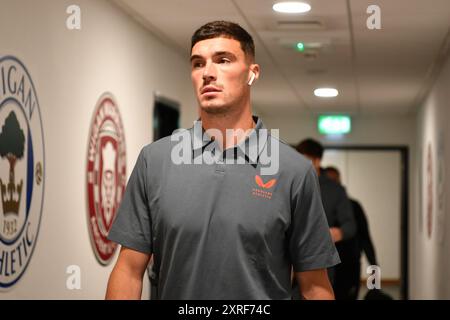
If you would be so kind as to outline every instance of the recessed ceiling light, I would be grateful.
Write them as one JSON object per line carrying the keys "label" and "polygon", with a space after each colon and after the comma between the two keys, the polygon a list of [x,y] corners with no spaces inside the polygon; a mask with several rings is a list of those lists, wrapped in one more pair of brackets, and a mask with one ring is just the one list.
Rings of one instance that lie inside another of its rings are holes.
{"label": "recessed ceiling light", "polygon": [[333,88],[318,88],[314,90],[314,95],[318,97],[335,97],[339,94],[337,89]]}
{"label": "recessed ceiling light", "polygon": [[286,2],[279,2],[273,5],[273,10],[277,12],[284,13],[303,13],[307,12],[311,10],[311,6],[309,4],[302,2],[292,1],[288,1]]}

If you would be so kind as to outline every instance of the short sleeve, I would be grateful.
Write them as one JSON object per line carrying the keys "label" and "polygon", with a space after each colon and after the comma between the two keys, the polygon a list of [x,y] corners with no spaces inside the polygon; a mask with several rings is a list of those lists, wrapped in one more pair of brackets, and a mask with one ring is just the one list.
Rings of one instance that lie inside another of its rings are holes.
{"label": "short sleeve", "polygon": [[134,168],[129,179],[121,204],[117,213],[116,218],[108,235],[108,239],[129,248],[145,253],[152,253],[151,217],[148,203],[147,174],[147,165],[143,148],[140,153]]}
{"label": "short sleeve", "polygon": [[299,186],[294,187],[294,192],[292,200],[291,225],[289,229],[289,250],[292,263],[295,272],[299,272],[319,269],[328,268],[340,263],[339,255],[333,242],[332,241],[326,216],[323,207],[317,175],[314,170],[311,164],[307,170]]}

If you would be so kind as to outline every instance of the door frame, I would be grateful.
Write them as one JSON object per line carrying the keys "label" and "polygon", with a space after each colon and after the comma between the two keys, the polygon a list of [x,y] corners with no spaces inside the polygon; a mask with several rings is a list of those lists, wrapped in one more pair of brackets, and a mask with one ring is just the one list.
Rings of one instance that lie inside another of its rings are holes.
{"label": "door frame", "polygon": [[407,300],[409,299],[409,291],[408,280],[409,274],[408,261],[409,257],[408,253],[409,247],[409,240],[408,242],[409,234],[409,147],[402,145],[397,146],[379,145],[370,146],[360,145],[324,145],[325,150],[357,151],[389,151],[400,152],[401,160],[401,210],[400,233],[401,242],[400,247],[401,256],[400,260],[400,290],[402,299]]}

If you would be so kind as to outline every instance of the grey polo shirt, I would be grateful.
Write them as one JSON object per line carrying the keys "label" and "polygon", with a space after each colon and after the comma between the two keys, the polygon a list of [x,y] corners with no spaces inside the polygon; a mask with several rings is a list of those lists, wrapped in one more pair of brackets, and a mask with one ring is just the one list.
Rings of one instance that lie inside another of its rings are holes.
{"label": "grey polo shirt", "polygon": [[[244,164],[227,164],[223,161],[212,164],[175,164],[171,159],[171,152],[176,142],[167,137],[150,144],[142,149],[128,183],[127,188],[115,221],[109,234],[109,239],[129,248],[154,255],[154,272],[157,276],[158,290],[158,299],[291,299],[291,264],[296,272],[330,267],[340,262],[336,249],[330,237],[329,228],[322,204],[317,175],[310,162],[289,146],[269,134],[256,155],[238,148],[232,156],[237,157],[240,151],[246,160]],[[262,151],[279,142],[279,170],[275,175],[265,176],[260,174],[262,165],[259,159]],[[204,141],[197,150],[192,143],[192,158],[216,150],[208,148],[215,141]],[[263,126],[261,120],[255,117],[257,124],[243,144],[253,144],[252,135],[258,135]],[[192,128],[188,131],[191,137],[195,137],[196,132]],[[227,153],[218,158],[225,160],[231,154]]]}

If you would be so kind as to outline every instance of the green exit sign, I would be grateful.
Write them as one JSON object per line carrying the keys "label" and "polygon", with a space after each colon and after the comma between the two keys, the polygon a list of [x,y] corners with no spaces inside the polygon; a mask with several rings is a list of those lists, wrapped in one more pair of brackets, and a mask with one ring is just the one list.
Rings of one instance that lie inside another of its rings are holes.
{"label": "green exit sign", "polygon": [[320,134],[331,135],[340,135],[347,134],[351,132],[351,119],[349,116],[341,115],[323,115],[319,116],[318,123],[318,129]]}

